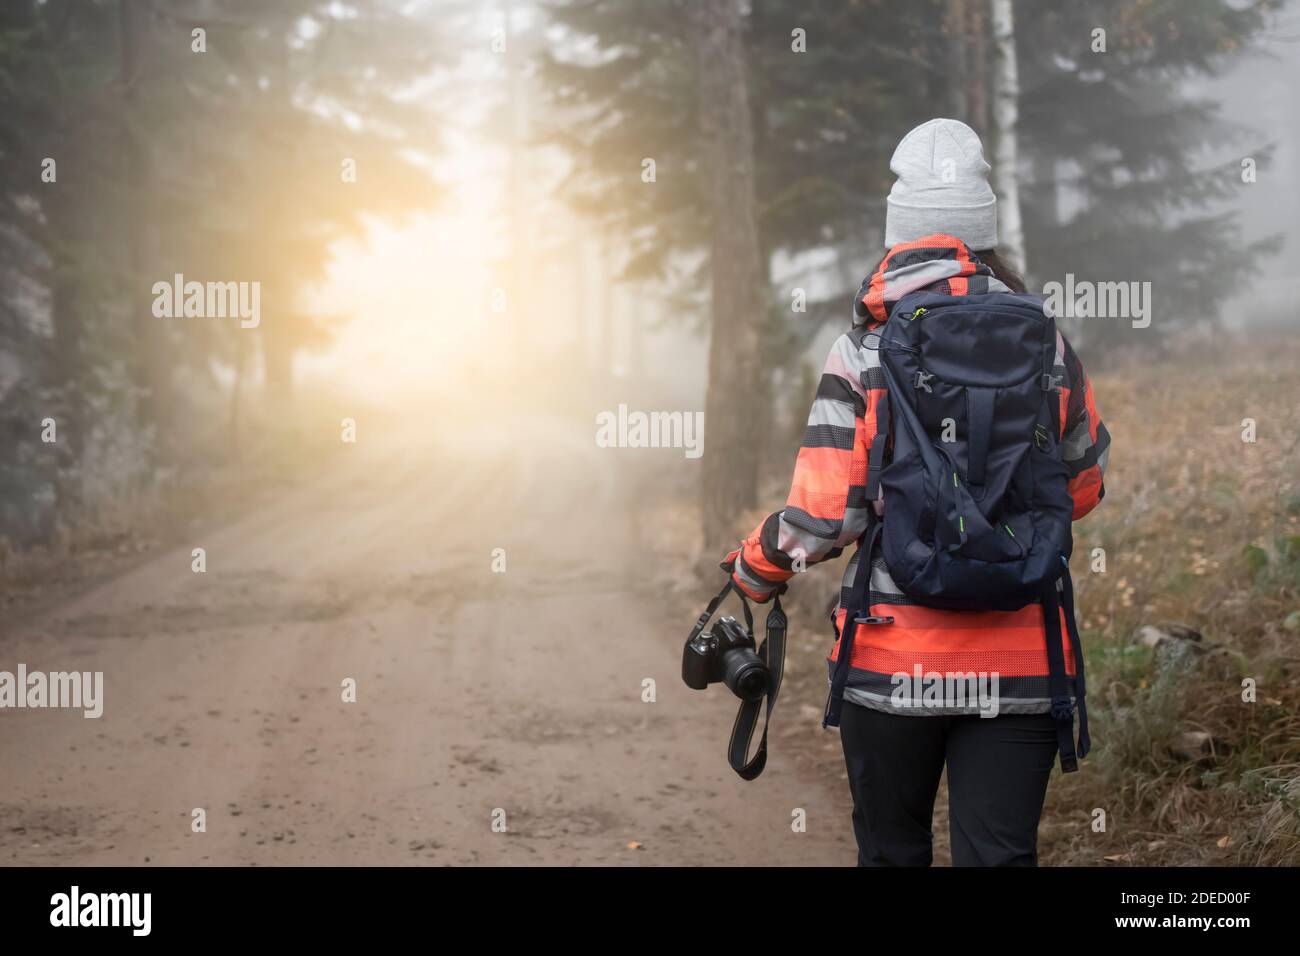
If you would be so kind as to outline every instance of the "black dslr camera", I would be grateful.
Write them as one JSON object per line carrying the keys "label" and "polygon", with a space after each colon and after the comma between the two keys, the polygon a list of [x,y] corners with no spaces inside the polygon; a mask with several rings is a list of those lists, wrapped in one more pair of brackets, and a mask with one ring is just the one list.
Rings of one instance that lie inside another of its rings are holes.
{"label": "black dslr camera", "polygon": [[756,642],[748,630],[731,616],[724,616],[717,621],[712,630],[703,632],[690,639],[684,646],[682,672],[684,682],[693,689],[705,689],[709,684],[721,681],[738,697],[747,701],[759,701],[768,690],[770,682],[769,669],[756,652]]}

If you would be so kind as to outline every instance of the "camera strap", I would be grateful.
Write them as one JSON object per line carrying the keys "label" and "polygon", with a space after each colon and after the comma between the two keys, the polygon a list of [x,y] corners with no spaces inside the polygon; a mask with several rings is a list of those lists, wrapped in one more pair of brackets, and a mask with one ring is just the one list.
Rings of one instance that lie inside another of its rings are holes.
{"label": "camera strap", "polygon": [[[770,675],[769,688],[763,699],[756,701],[742,701],[733,726],[728,757],[730,765],[742,779],[749,781],[757,778],[765,769],[770,718],[781,684],[785,657],[787,618],[782,608],[779,595],[773,597],[773,605],[766,619],[766,636],[756,653],[767,667]],[[764,724],[761,739],[753,758],[746,762],[746,758],[758,718],[760,707],[764,707]],[[752,632],[752,619],[743,593],[737,590],[745,609],[746,620]],[[721,601],[722,594],[714,602]]]}
{"label": "camera strap", "polygon": [[747,628],[752,635],[753,631],[753,617],[744,593],[737,588],[732,580],[728,579],[727,583],[710,602],[695,624],[687,639],[688,644],[701,634],[709,621],[717,611],[727,594],[734,590],[740,599]]}

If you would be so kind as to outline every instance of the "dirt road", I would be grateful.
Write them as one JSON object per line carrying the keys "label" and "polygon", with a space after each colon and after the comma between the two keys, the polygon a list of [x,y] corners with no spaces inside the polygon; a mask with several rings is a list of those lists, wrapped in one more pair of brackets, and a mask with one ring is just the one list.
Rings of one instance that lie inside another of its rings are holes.
{"label": "dirt road", "polygon": [[[161,554],[62,605],[0,629],[0,669],[103,671],[104,717],[54,710],[0,710],[0,862],[56,864],[851,864],[847,795],[777,749],[761,781],[740,783],[722,759],[735,701],[721,687],[700,695],[681,686],[677,668],[686,620],[668,616],[646,589],[623,483],[589,436],[539,424],[415,444],[372,436],[342,450],[336,467],[272,504],[224,524],[219,516],[190,545]],[[206,549],[207,572],[192,572],[190,547]],[[493,573],[492,549],[505,548],[506,573]],[[807,813],[807,833],[791,831],[796,807]],[[206,832],[192,832],[193,809],[206,812]],[[656,680],[656,702],[641,700],[646,677]],[[346,678],[356,680],[356,703],[341,699]]]}

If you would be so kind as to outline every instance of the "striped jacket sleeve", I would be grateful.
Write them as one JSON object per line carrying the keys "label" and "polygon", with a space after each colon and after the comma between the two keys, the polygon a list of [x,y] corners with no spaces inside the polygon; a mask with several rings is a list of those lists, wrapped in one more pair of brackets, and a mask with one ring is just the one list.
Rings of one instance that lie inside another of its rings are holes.
{"label": "striped jacket sleeve", "polygon": [[835,557],[860,536],[866,526],[868,505],[865,496],[869,449],[875,434],[875,404],[885,392],[876,353],[861,347],[861,331],[843,334],[833,345],[820,380],[796,462],[791,489],[784,509],[767,517],[730,557],[736,558],[731,578],[752,599],[765,602],[794,574],[821,561]]}
{"label": "striped jacket sleeve", "polygon": [[1110,437],[1097,411],[1092,386],[1078,357],[1068,342],[1058,333],[1058,345],[1065,371],[1065,387],[1062,391],[1062,458],[1070,472],[1069,491],[1074,502],[1073,519],[1078,520],[1095,508],[1104,495],[1103,477],[1107,466]]}

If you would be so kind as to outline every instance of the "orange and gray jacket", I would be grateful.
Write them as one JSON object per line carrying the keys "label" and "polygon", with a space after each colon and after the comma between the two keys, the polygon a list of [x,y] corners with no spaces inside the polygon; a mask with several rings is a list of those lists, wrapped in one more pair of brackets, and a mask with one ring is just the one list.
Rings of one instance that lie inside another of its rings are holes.
{"label": "orange and gray jacket", "polygon": [[[812,406],[785,509],[770,515],[742,544],[735,556],[733,581],[750,599],[765,601],[798,571],[836,556],[863,535],[872,503],[866,500],[870,449],[876,433],[876,407],[887,393],[878,351],[863,344],[867,335],[881,326],[895,302],[910,292],[929,291],[962,296],[1008,291],[960,240],[938,235],[893,247],[861,288],[855,304],[855,326],[833,343]],[[867,614],[891,616],[891,626],[859,630],[852,649],[845,699],[867,706],[913,714],[978,713],[979,705],[938,709],[916,706],[909,696],[921,683],[899,680],[899,675],[996,674],[999,713],[1037,713],[1050,711],[1045,629],[1041,604],[1035,602],[1013,611],[942,610],[919,605],[900,592],[878,551],[872,558]],[[1069,488],[1075,521],[1088,514],[1102,498],[1109,437],[1097,412],[1090,382],[1070,344],[1058,332],[1054,374],[1060,377],[1061,454],[1070,474]],[[846,570],[834,625],[842,635],[846,602],[860,557],[856,553]],[[1065,661],[1073,679],[1073,653],[1066,640]],[[829,658],[833,667],[839,653],[839,641]]]}

